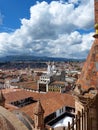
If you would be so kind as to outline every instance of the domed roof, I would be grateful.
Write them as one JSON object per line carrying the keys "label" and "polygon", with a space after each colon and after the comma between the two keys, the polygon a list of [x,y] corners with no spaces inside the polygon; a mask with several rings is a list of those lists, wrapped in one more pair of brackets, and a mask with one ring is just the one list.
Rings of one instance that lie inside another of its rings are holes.
{"label": "domed roof", "polygon": [[0,130],[15,130],[15,129],[11,123],[2,115],[0,113]]}
{"label": "domed roof", "polygon": [[0,106],[0,130],[28,130],[28,128],[18,119],[17,118],[13,113],[4,108],[5,107]]}
{"label": "domed roof", "polygon": [[26,114],[25,113],[18,110],[14,110],[13,112],[20,121],[30,130],[32,130],[32,129],[34,126],[34,121]]}

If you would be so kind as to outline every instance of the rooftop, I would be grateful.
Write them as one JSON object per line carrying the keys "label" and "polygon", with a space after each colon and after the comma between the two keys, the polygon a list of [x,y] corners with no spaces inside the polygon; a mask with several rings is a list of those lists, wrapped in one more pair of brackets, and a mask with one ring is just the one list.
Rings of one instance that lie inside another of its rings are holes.
{"label": "rooftop", "polygon": [[[46,116],[50,114],[63,107],[64,106],[69,106],[74,108],[75,106],[75,102],[74,97],[68,94],[64,94],[55,92],[56,93],[51,92],[45,93],[39,93],[31,92],[23,90],[19,90],[18,88],[18,91],[12,91],[8,93],[5,92],[4,95],[6,99],[6,103],[8,104],[15,101],[20,101],[18,100],[24,99],[28,97],[32,97],[33,99],[38,101],[39,99],[41,103],[43,108],[45,111],[44,117],[45,116]],[[34,114],[33,116],[34,111],[35,110],[33,110],[36,105],[36,101],[35,103],[25,106],[21,108],[19,108],[20,110],[24,112],[32,118],[34,118]],[[8,106],[8,109],[11,109],[11,106]],[[16,109],[14,108],[14,106],[12,110]]]}

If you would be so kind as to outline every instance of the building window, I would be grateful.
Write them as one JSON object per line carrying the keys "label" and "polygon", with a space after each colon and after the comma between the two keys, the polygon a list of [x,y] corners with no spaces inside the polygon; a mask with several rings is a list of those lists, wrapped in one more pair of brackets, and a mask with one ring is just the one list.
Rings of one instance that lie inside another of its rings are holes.
{"label": "building window", "polygon": [[61,108],[59,111],[60,115],[62,112]]}

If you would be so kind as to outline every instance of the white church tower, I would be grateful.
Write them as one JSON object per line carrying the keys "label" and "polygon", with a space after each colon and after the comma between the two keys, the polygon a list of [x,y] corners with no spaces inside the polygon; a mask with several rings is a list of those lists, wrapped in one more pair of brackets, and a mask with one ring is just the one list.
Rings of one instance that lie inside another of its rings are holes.
{"label": "white church tower", "polygon": [[56,67],[54,62],[53,61],[51,68],[51,70],[53,74],[56,73]]}
{"label": "white church tower", "polygon": [[47,74],[51,74],[51,65],[49,61],[47,69]]}

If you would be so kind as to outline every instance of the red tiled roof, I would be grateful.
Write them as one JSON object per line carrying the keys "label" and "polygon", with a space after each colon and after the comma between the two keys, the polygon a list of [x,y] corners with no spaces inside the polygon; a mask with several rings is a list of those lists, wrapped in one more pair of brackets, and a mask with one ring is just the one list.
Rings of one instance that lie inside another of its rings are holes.
{"label": "red tiled roof", "polygon": [[[52,113],[61,108],[64,106],[68,106],[75,107],[75,102],[74,97],[68,94],[55,93],[51,92],[47,93],[40,93],[30,92],[22,90],[20,91],[13,92],[7,93],[4,94],[4,95],[6,99],[7,104],[8,103],[22,99],[29,97],[33,97],[34,100],[40,100],[43,108],[45,110],[45,114],[44,115],[46,116],[50,114],[51,113]],[[19,109],[22,111],[23,111],[33,118],[34,107],[36,106],[36,103],[35,103],[28,105]]]}
{"label": "red tiled roof", "polygon": [[61,81],[55,81],[50,84],[58,84],[65,85],[65,82]]}
{"label": "red tiled roof", "polygon": [[17,86],[25,88],[37,90],[37,83],[34,81],[24,81],[26,82],[22,82],[12,83],[13,86]]}

